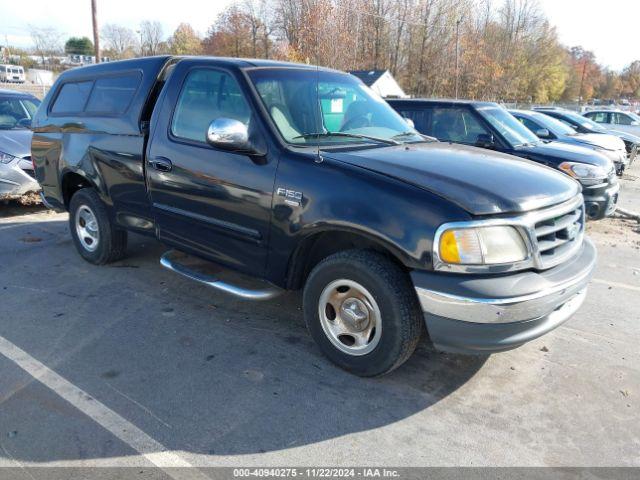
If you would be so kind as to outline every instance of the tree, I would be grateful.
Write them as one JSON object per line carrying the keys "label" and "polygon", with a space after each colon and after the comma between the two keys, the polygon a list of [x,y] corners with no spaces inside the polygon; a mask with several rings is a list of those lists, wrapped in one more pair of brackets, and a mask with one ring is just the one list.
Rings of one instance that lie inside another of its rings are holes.
{"label": "tree", "polygon": [[115,24],[106,24],[102,29],[101,34],[105,44],[105,51],[112,57],[118,59],[123,59],[135,57],[135,51],[138,43],[134,32],[129,28]]}
{"label": "tree", "polygon": [[46,62],[46,56],[55,54],[61,52],[61,33],[53,27],[38,27],[30,26],[29,28],[32,41],[34,45],[34,52],[41,57],[43,65]]}
{"label": "tree", "polygon": [[181,23],[176,29],[168,41],[170,53],[177,55],[199,55],[202,51],[202,42],[200,38],[191,26],[187,23]]}
{"label": "tree", "polygon": [[66,41],[64,48],[65,53],[69,54],[86,55],[94,55],[94,47],[92,41],[87,37],[71,37]]}
{"label": "tree", "polygon": [[164,44],[163,39],[163,30],[159,21],[143,21],[140,25],[141,47],[141,56],[151,56],[160,54],[162,52]]}

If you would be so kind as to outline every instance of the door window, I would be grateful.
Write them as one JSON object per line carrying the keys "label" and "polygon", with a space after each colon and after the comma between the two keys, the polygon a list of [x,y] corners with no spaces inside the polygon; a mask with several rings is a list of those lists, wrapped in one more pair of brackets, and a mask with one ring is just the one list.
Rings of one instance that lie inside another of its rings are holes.
{"label": "door window", "polygon": [[611,114],[613,118],[613,119],[611,123],[619,125],[632,125],[633,121],[633,119],[627,115],[623,113],[619,113],[615,112]]}
{"label": "door window", "polygon": [[544,129],[544,127],[531,120],[527,118],[521,117],[516,117],[524,126],[532,132],[535,133],[539,130]]}
{"label": "door window", "polygon": [[606,112],[593,112],[595,113],[590,113],[586,116],[597,123],[599,123],[604,124],[609,123],[609,118],[608,120],[609,114]]}
{"label": "door window", "polygon": [[202,142],[206,142],[206,133],[211,122],[218,118],[231,118],[248,125],[251,115],[251,111],[244,95],[235,79],[229,73],[211,69],[195,69],[187,77],[176,106],[171,127],[172,134],[177,137]]}
{"label": "door window", "polygon": [[437,107],[432,110],[431,133],[426,134],[433,136],[442,141],[448,141],[458,143],[475,144],[480,134],[491,134],[470,111],[465,108],[459,107],[448,108],[446,107]]}
{"label": "door window", "polygon": [[426,135],[430,135],[429,130],[431,115],[431,111],[428,109],[421,109],[417,110],[402,110],[398,112],[405,118],[412,120],[417,131]]}

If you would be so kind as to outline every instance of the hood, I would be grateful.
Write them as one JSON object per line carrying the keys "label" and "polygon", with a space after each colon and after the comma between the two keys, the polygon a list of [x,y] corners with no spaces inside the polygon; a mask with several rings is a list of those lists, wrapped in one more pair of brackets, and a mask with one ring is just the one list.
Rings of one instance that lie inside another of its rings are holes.
{"label": "hood", "polygon": [[4,130],[0,129],[0,151],[20,158],[25,157],[29,157],[31,154],[31,145],[32,131],[27,129]]}
{"label": "hood", "polygon": [[577,143],[600,148],[611,151],[617,151],[626,149],[624,143],[620,137],[606,134],[579,134],[569,137]]}
{"label": "hood", "polygon": [[517,151],[533,159],[538,159],[541,161],[547,161],[551,160],[557,164],[568,161],[593,165],[608,169],[612,166],[611,161],[607,156],[592,149],[587,146],[583,146],[553,141],[548,142],[540,142],[534,145],[518,146]]}
{"label": "hood", "polygon": [[609,134],[614,135],[622,139],[622,140],[635,143],[640,144],[640,138],[636,135],[627,132],[616,130],[609,130]]}
{"label": "hood", "polygon": [[324,151],[323,156],[389,176],[431,192],[451,201],[474,215],[523,212],[556,204],[571,198],[580,191],[579,184],[566,175],[526,160],[484,149],[440,142],[384,147],[346,152]]}

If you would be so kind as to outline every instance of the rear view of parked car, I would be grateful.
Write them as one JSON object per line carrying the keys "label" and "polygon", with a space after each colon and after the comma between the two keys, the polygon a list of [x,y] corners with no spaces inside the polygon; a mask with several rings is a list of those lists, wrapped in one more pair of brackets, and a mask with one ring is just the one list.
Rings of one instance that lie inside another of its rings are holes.
{"label": "rear view of parked car", "polygon": [[560,121],[541,112],[522,110],[510,110],[509,112],[534,134],[544,141],[553,141],[591,148],[605,155],[612,160],[617,170],[624,167],[627,162],[627,154],[623,140],[613,135],[596,134],[588,133],[580,133],[568,125]]}
{"label": "rear view of parked car", "polygon": [[40,191],[40,187],[35,178],[31,157],[31,145],[32,133],[29,128],[32,120],[40,103],[38,99],[32,96],[11,91],[0,90],[0,200],[5,200],[17,198],[27,193]]}
{"label": "rear view of parked car", "polygon": [[579,181],[582,186],[587,215],[593,221],[614,213],[617,204],[619,187],[613,162],[604,155],[589,148],[557,142],[543,142],[505,109],[494,103],[457,100],[428,100],[422,99],[400,100],[391,100],[387,102],[406,118],[411,119],[418,131],[442,141],[464,144],[502,152],[534,161],[561,171]]}

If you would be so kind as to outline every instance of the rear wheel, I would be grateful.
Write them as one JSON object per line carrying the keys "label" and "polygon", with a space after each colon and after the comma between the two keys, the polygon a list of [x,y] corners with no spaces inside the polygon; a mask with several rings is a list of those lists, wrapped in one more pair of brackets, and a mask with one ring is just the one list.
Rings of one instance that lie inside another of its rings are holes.
{"label": "rear wheel", "polygon": [[127,236],[126,231],[116,227],[111,220],[105,206],[96,192],[90,188],[83,188],[75,193],[71,199],[69,211],[69,225],[75,246],[80,255],[89,262],[98,265],[110,263],[123,258],[126,250]]}
{"label": "rear wheel", "polygon": [[359,376],[374,376],[388,373],[406,361],[414,351],[423,330],[423,318],[412,283],[405,272],[390,259],[377,252],[352,250],[330,256],[315,267],[309,276],[304,288],[304,311],[306,324],[313,338],[327,357],[339,366]]}

